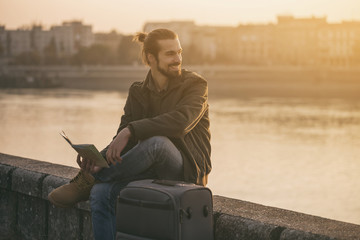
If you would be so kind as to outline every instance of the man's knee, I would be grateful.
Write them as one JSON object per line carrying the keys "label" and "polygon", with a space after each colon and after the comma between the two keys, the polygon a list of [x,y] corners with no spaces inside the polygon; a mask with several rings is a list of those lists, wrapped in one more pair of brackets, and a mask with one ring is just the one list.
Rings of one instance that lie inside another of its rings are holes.
{"label": "man's knee", "polygon": [[147,145],[155,150],[160,150],[165,148],[165,149],[169,147],[172,142],[167,137],[163,136],[154,136],[147,139],[142,142],[143,144],[147,144]]}
{"label": "man's knee", "polygon": [[166,143],[170,141],[168,137],[162,136],[155,136],[151,137],[143,141],[146,141],[154,143]]}

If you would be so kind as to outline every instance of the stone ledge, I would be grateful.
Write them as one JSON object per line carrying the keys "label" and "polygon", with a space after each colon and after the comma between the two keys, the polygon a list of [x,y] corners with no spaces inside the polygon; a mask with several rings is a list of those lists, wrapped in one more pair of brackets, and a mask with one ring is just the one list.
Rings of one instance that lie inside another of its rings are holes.
{"label": "stone ledge", "polygon": [[221,214],[216,221],[215,228],[215,239],[237,239],[256,240],[260,239],[264,240],[268,240],[279,239],[280,235],[284,228],[277,226],[256,221],[236,216],[225,214]]}
{"label": "stone ledge", "polygon": [[0,239],[11,239],[11,238],[15,233],[16,220],[17,210],[16,206],[17,198],[17,194],[11,191],[6,189],[0,188]]}
{"label": "stone ledge", "polygon": [[[316,234],[292,229],[285,229],[282,233],[280,237],[280,240],[286,240],[290,239],[299,240],[335,240],[340,238],[338,238],[337,238],[321,235]],[[345,238],[341,238],[342,239],[344,239]],[[354,238],[357,239],[359,238]]]}
{"label": "stone ledge", "polygon": [[[342,222],[292,211],[278,208],[265,206],[236,199],[233,199],[220,196],[214,196],[214,213],[218,215],[218,220],[224,214],[239,218],[239,221],[245,221],[242,219],[247,219],[256,222],[261,230],[262,224],[280,227],[284,229],[279,239],[303,239],[296,236],[307,236],[304,239],[335,239],[358,240],[360,239],[360,225]],[[286,236],[292,236],[294,237],[284,237]]]}
{"label": "stone ledge", "polygon": [[45,174],[57,176],[64,178],[70,179],[74,177],[77,173],[78,169],[71,167],[58,164],[55,164],[47,162],[20,157],[6,154],[0,153],[0,164],[7,165],[13,167],[15,167]]}
{"label": "stone ledge", "polygon": [[16,168],[12,173],[12,186],[11,190],[15,192],[22,193],[26,195],[33,196],[41,198],[42,187],[42,183],[43,179],[48,175],[41,173],[32,171],[20,168]]}
{"label": "stone ledge", "polygon": [[11,189],[11,184],[12,180],[11,179],[12,172],[16,169],[16,167],[5,165],[0,164],[0,188],[9,189]]}
{"label": "stone ledge", "polygon": [[[2,206],[0,210],[0,223],[5,225],[6,234],[20,232],[22,237],[29,236],[41,239],[46,236],[56,237],[59,233],[64,233],[64,236],[92,239],[89,202],[80,203],[76,208],[65,210],[54,208],[47,200],[48,193],[53,189],[68,182],[77,173],[78,169],[70,167],[3,154],[0,153],[0,188],[1,192],[0,199]],[[215,236],[217,240],[230,240],[234,239],[261,240],[328,240],[339,239],[353,240],[360,239],[360,225],[351,224],[272,207],[220,196],[214,196],[214,206]],[[28,227],[27,223],[32,219],[41,226],[41,234]],[[71,222],[68,218],[68,214],[73,215]],[[65,226],[64,232],[57,227]],[[17,208],[17,215],[13,214]]]}

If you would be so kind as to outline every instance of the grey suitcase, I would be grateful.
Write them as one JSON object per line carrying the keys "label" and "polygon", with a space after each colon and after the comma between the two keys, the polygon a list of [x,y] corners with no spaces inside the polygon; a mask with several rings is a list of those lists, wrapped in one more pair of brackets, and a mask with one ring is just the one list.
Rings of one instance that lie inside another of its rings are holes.
{"label": "grey suitcase", "polygon": [[126,239],[187,240],[213,240],[213,221],[212,194],[209,188],[193,184],[182,182],[162,180],[140,180],[128,184],[120,193],[117,201],[116,216],[118,239]]}

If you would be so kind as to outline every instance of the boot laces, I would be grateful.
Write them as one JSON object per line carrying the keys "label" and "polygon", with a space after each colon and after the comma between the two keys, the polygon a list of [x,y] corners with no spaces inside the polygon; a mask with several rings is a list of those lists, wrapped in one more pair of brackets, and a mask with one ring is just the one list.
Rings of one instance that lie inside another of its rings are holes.
{"label": "boot laces", "polygon": [[86,176],[90,174],[85,173],[82,171],[81,171],[69,182],[71,183],[75,183],[77,184],[79,188],[87,188],[93,186],[94,182],[94,180],[90,178],[92,178],[92,176]]}

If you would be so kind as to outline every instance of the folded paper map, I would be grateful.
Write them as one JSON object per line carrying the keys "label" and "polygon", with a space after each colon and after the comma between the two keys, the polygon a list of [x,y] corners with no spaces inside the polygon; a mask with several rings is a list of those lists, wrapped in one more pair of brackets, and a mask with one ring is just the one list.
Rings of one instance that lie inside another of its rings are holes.
{"label": "folded paper map", "polygon": [[105,167],[107,167],[108,169],[109,166],[107,162],[101,154],[93,144],[73,144],[67,136],[63,130],[60,134],[72,147],[79,155],[83,158],[89,159],[94,161],[96,166]]}

